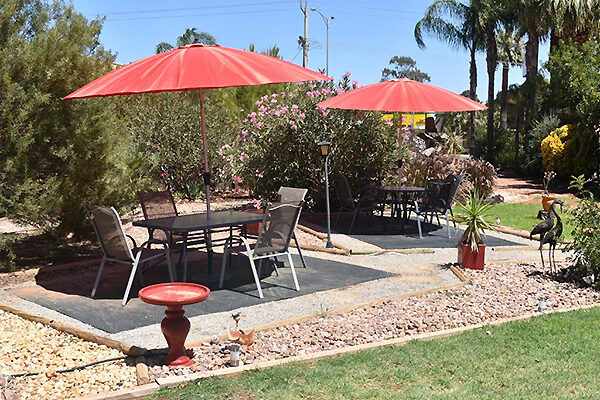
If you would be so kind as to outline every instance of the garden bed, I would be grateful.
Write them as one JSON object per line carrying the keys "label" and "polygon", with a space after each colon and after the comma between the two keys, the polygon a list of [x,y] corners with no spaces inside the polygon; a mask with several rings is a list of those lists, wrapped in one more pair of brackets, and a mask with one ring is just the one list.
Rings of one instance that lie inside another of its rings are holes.
{"label": "garden bed", "polygon": [[[600,303],[600,292],[565,282],[558,282],[539,272],[539,265],[525,263],[521,264],[489,264],[484,271],[463,271],[471,282],[462,288],[391,301],[339,314],[322,316],[303,322],[257,332],[255,344],[241,350],[242,363],[250,363],[278,359],[428,332],[485,323],[535,312],[542,297],[547,299],[546,306],[548,311]],[[31,322],[8,313],[0,313],[0,328],[9,334],[2,339],[1,373],[6,374],[34,371],[43,373],[36,376],[19,378],[15,381],[24,398],[64,398],[136,386],[136,370],[134,360],[116,361],[65,374],[57,374],[56,370],[123,355],[118,351],[81,340],[38,323]],[[229,357],[226,340],[215,343],[210,343],[194,348],[194,358],[198,364],[193,368],[169,369],[160,365],[161,359],[157,356],[145,358],[150,380],[173,375],[183,375],[194,372],[226,368]]]}

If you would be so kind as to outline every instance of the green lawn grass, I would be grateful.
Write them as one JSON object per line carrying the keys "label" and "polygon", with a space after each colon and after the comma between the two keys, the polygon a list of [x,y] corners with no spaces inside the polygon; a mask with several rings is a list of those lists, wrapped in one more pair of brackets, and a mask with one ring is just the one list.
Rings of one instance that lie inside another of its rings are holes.
{"label": "green lawn grass", "polygon": [[[524,230],[529,232],[536,225],[541,222],[537,217],[538,211],[542,208],[540,203],[503,203],[493,206],[489,220],[495,223],[498,217],[501,225]],[[571,217],[567,211],[569,207],[565,206],[561,215],[564,225],[563,238],[568,239],[572,239]],[[461,211],[454,206],[454,210],[455,215]],[[560,213],[559,209],[556,210]]]}
{"label": "green lawn grass", "polygon": [[259,371],[250,371],[234,378],[209,378],[174,389],[163,390],[154,396],[169,399],[271,399],[275,400],[302,399],[549,399],[584,399],[600,398],[600,387],[598,383],[598,361],[600,357],[600,308],[573,312],[540,316],[528,320],[479,329],[443,339],[430,341],[414,341],[402,346],[389,346],[310,363],[300,362]]}

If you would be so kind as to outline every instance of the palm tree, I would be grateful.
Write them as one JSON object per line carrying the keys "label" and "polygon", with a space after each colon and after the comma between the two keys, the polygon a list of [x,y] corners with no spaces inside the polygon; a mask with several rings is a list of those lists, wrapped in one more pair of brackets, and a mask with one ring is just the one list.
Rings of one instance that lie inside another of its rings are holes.
{"label": "palm tree", "polygon": [[[206,32],[198,32],[196,28],[188,28],[182,35],[178,37],[176,42],[176,46],[179,47],[195,43],[199,43],[209,45],[213,45],[217,44],[215,37],[210,34]],[[156,53],[158,54],[163,52],[170,51],[176,47],[166,42],[160,42],[156,47]]]}
{"label": "palm tree", "polygon": [[551,48],[554,48],[562,40],[570,41],[580,46],[587,42],[592,34],[598,32],[600,20],[600,0],[547,0],[549,9],[555,17],[554,23],[551,33]]}
{"label": "palm tree", "polygon": [[[415,40],[420,48],[426,48],[423,38],[423,33],[426,32],[449,44],[452,48],[469,50],[470,55],[470,83],[469,94],[472,100],[476,98],[477,81],[476,52],[484,49],[485,40],[484,30],[480,23],[479,10],[474,7],[455,0],[437,0],[428,7],[423,18],[417,22],[414,31]],[[472,153],[474,149],[475,117],[473,111],[470,116],[469,143],[469,148]]]}
{"label": "palm tree", "polygon": [[501,27],[498,31],[497,37],[498,51],[498,59],[503,64],[502,77],[502,84],[500,112],[501,114],[500,126],[502,130],[507,130],[507,105],[508,101],[507,96],[509,82],[508,79],[509,70],[510,66],[520,65],[522,63],[523,41],[522,37],[515,29],[511,28],[506,29]]}

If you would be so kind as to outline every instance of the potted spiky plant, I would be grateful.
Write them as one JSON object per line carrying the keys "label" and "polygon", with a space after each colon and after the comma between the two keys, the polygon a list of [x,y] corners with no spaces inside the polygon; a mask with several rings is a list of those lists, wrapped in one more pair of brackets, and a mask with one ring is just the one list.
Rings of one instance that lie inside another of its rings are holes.
{"label": "potted spiky plant", "polygon": [[468,202],[458,204],[459,212],[455,218],[458,223],[465,225],[465,230],[458,243],[458,260],[464,268],[483,270],[485,261],[485,244],[483,240],[486,230],[495,230],[489,219],[493,205],[485,202],[476,191],[472,191],[469,195]]}

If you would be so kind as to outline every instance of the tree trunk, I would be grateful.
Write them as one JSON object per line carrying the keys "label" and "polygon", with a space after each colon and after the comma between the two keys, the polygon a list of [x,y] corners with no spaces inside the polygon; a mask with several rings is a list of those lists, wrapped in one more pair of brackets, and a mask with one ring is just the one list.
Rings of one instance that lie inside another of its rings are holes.
{"label": "tree trunk", "polygon": [[509,64],[503,61],[502,80],[501,106],[501,119],[500,126],[502,130],[507,130],[507,104],[508,100],[507,98],[508,86]]}
{"label": "tree trunk", "polygon": [[497,46],[493,29],[488,34],[487,41],[486,56],[488,79],[488,95],[487,130],[487,160],[493,163],[494,159],[495,145],[494,116],[494,103],[495,91],[494,87],[495,83],[495,73],[497,65]]}
{"label": "tree trunk", "polygon": [[[476,57],[475,59],[476,52],[476,48],[475,43],[472,42],[470,52],[470,86],[469,93],[472,100],[476,100],[477,78],[477,74]],[[470,112],[469,131],[469,150],[470,154],[474,154],[475,148],[475,111]]]}
{"label": "tree trunk", "polygon": [[540,40],[536,30],[537,27],[531,27],[528,32],[528,40],[525,47],[526,52],[525,56],[526,70],[526,81],[527,85],[526,96],[527,97],[526,102],[527,105],[526,110],[525,129],[529,129],[536,117],[536,106],[535,102],[537,89],[538,59],[539,55],[539,44]]}
{"label": "tree trunk", "polygon": [[526,69],[526,73],[527,79],[531,79],[536,77],[538,72],[538,64],[539,42],[540,40],[535,28],[528,30],[528,40],[525,47],[526,52],[525,57]]}

